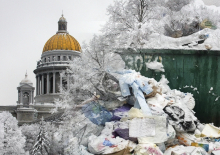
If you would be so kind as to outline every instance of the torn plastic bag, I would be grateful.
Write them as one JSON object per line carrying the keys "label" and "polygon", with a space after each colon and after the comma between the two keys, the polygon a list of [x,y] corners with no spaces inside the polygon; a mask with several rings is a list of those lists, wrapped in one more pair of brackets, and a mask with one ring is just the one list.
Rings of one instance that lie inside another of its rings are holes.
{"label": "torn plastic bag", "polygon": [[[76,116],[79,119],[75,121],[78,122],[80,122],[80,125],[76,125],[70,132],[74,135],[75,135],[76,139],[77,137],[79,142],[81,145],[87,146],[88,144],[88,137],[92,135],[100,135],[101,131],[103,130],[103,126],[99,126],[90,121],[88,118],[87,119],[83,113],[82,109],[81,109],[77,111],[75,111],[73,116],[74,116],[73,118],[74,120]],[[67,137],[67,139],[73,138],[68,136]],[[69,134],[65,134],[67,135]]]}
{"label": "torn plastic bag", "polygon": [[136,148],[135,149],[135,155],[163,155],[163,154],[159,148],[154,144],[138,144]]}
{"label": "torn plastic bag", "polygon": [[173,127],[169,124],[168,125],[167,134],[168,140],[164,142],[166,146],[166,147],[173,146],[179,144],[178,140],[176,138],[176,132]]}
{"label": "torn plastic bag", "polygon": [[203,148],[191,146],[183,147],[185,146],[179,145],[181,146],[176,146],[172,148],[173,147],[168,148],[165,152],[164,155],[208,155],[208,154]]}
{"label": "torn plastic bag", "polygon": [[151,112],[149,107],[147,104],[143,93],[144,93],[148,94],[152,92],[152,88],[148,85],[148,79],[140,75],[141,74],[134,71],[130,72],[130,70],[127,70],[127,72],[124,72],[122,77],[119,80],[119,82],[121,90],[122,96],[126,97],[127,96],[131,95],[129,87],[131,87],[133,91],[133,93],[136,99],[136,101],[134,105],[134,107],[139,108],[140,106],[142,110],[145,115],[151,115]]}
{"label": "torn plastic bag", "polygon": [[204,130],[203,128],[202,135],[200,136],[205,137],[210,137],[219,138],[220,136],[220,128],[218,128],[210,124],[206,124]]}
{"label": "torn plastic bag", "polygon": [[[96,154],[106,154],[115,153],[120,151],[128,147],[130,152],[136,147],[136,144],[128,140],[125,140],[119,137],[113,138],[111,136],[105,137],[107,136],[101,136],[97,137],[93,135],[89,137],[89,140],[88,149],[91,153]],[[107,145],[110,144],[112,145]]]}
{"label": "torn plastic bag", "polygon": [[113,115],[113,118],[112,116],[111,121],[118,121],[123,117],[127,117],[128,113],[128,112],[131,108],[131,105],[127,104],[125,105],[123,105],[123,106],[112,111]]}
{"label": "torn plastic bag", "polygon": [[158,81],[158,86],[161,88],[162,92],[160,93],[164,94],[170,91],[171,90],[169,86],[168,85],[169,81],[165,78],[165,75],[162,75],[162,76],[159,82]]}
{"label": "torn plastic bag", "polygon": [[120,101],[117,99],[113,100],[111,100],[107,101],[99,100],[99,104],[103,107],[109,111],[113,110],[122,106],[127,103],[125,102],[127,101]]}
{"label": "torn plastic bag", "polygon": [[106,122],[105,125],[104,129],[102,130],[101,135],[107,136],[111,136],[113,131],[114,131],[114,122]]}
{"label": "torn plastic bag", "polygon": [[196,127],[196,123],[197,119],[190,110],[186,107],[185,106],[184,111],[182,108],[183,104],[180,108],[180,104],[174,104],[170,106],[170,105],[167,106],[163,109],[166,114],[168,114],[169,117],[168,118],[170,124],[174,126],[175,129],[179,132],[195,131]]}
{"label": "torn plastic bag", "polygon": [[128,129],[129,127],[129,120],[125,121],[122,121],[114,122],[114,129],[120,128],[123,129]]}
{"label": "torn plastic bag", "polygon": [[84,114],[87,118],[89,118],[90,121],[97,125],[105,125],[105,122],[109,122],[110,121],[112,117],[112,113],[107,110],[98,103],[94,101],[91,102],[83,107],[82,110]]}
{"label": "torn plastic bag", "polygon": [[218,151],[213,151],[212,150],[211,155],[220,155],[220,150],[216,150]]}
{"label": "torn plastic bag", "polygon": [[79,147],[80,151],[81,154],[79,155],[94,155],[88,152],[86,147],[82,145],[80,145],[80,149]]}
{"label": "torn plastic bag", "polygon": [[168,127],[167,134],[168,140],[170,140],[175,139],[176,135],[176,132],[173,127],[169,124],[168,123]]}
{"label": "torn plastic bag", "polygon": [[153,106],[149,105],[151,110],[152,115],[161,116],[167,116],[167,114],[165,114],[165,112],[160,108]]}
{"label": "torn plastic bag", "polygon": [[123,129],[117,128],[119,129],[115,129],[113,133],[113,134],[116,138],[118,136],[126,140],[129,140],[129,129]]}
{"label": "torn plastic bag", "polygon": [[209,152],[209,144],[207,143],[203,143],[199,142],[197,143],[193,142],[192,144],[191,142],[191,146],[199,147],[203,148],[206,152]]}
{"label": "torn plastic bag", "polygon": [[157,144],[156,144],[162,152],[165,152],[166,151],[166,147],[164,143],[159,143]]}
{"label": "torn plastic bag", "polygon": [[158,94],[157,93],[154,97],[147,99],[147,103],[150,105],[161,108],[162,109],[168,104],[168,100],[165,99],[162,95]]}
{"label": "torn plastic bag", "polygon": [[177,138],[181,144],[183,144],[187,146],[191,146],[192,143],[197,141],[196,137],[192,134],[186,133],[177,133]]}
{"label": "torn plastic bag", "polygon": [[118,136],[126,140],[131,140],[129,141],[137,142],[137,138],[129,137],[129,129],[123,129],[117,128],[119,129],[115,129],[115,132],[114,130],[113,134],[116,138]]}
{"label": "torn plastic bag", "polygon": [[88,149],[82,145],[79,145],[78,142],[78,138],[74,137],[73,139],[72,137],[69,141],[69,142],[68,146],[64,148],[64,154],[67,155],[71,155],[75,154],[80,155],[94,155],[90,153],[86,150]]}
{"label": "torn plastic bag", "polygon": [[144,118],[136,118],[132,119],[129,123],[129,137],[151,137],[155,136],[155,126],[156,122],[154,118],[152,117],[146,117]]}
{"label": "torn plastic bag", "polygon": [[107,154],[105,155],[130,155],[130,151],[129,148],[126,148],[118,152]]}
{"label": "torn plastic bag", "polygon": [[153,119],[154,117],[155,123],[155,136],[151,137],[139,137],[138,140],[139,144],[154,143],[162,143],[166,141],[167,141],[168,137],[167,136],[167,118],[163,116],[152,116]]}

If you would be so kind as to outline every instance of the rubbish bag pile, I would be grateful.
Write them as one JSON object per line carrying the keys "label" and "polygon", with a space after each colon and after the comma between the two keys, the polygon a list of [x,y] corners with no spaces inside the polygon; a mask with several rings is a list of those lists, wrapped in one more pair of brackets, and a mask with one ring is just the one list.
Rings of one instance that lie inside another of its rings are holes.
{"label": "rubbish bag pile", "polygon": [[112,73],[111,74],[118,79],[118,87],[120,87],[120,92],[111,92],[117,94],[118,101],[112,101],[112,105],[120,101],[119,107],[115,107],[114,109],[108,108],[103,103],[98,100],[94,100],[87,104],[82,109],[86,117],[92,122],[98,126],[105,126],[99,136],[91,135],[88,137],[88,143],[82,147],[84,147],[88,154],[123,155],[163,155],[186,155],[190,154],[193,155],[220,154],[220,129],[211,124],[203,124],[197,119],[193,110],[195,105],[195,101],[191,93],[184,93],[178,90],[171,90],[168,85],[168,81],[163,75],[159,82],[152,78],[148,78],[133,70],[125,70]]}

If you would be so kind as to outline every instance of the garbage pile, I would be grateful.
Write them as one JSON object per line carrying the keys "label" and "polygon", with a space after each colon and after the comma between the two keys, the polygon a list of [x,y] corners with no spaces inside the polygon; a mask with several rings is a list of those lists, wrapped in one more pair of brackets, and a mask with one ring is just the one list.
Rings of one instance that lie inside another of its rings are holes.
{"label": "garbage pile", "polygon": [[126,155],[130,154],[137,155],[185,155],[192,154],[190,155],[220,154],[220,129],[211,124],[203,124],[197,119],[193,110],[195,105],[195,101],[191,93],[184,93],[178,90],[171,90],[168,85],[168,81],[163,75],[159,82],[152,78],[148,78],[133,70],[122,70],[110,74],[118,79],[118,83],[113,82],[115,87],[116,83],[120,89],[120,93],[114,90],[108,90],[116,95],[119,102],[118,107],[109,108],[102,102],[98,100],[99,96],[97,95],[96,99],[83,106],[84,115],[92,122],[98,126],[104,126],[104,127],[100,135],[91,135],[87,137],[88,143],[83,144],[84,152],[85,155],[97,154],[114,155]]}

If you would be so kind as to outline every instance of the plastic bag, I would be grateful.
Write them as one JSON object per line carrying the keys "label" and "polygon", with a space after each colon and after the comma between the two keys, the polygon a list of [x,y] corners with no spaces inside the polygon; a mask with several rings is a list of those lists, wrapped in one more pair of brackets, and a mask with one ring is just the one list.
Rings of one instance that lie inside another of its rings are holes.
{"label": "plastic bag", "polygon": [[132,119],[129,123],[129,137],[151,137],[155,136],[155,122],[154,118],[150,117],[147,117],[143,118],[136,118]]}
{"label": "plastic bag", "polygon": [[152,116],[153,119],[154,117],[155,123],[155,136],[151,137],[142,137],[138,138],[138,140],[139,144],[154,143],[162,143],[166,141],[167,141],[168,137],[167,136],[167,121],[166,117],[162,116]]}
{"label": "plastic bag", "polygon": [[208,155],[207,153],[203,148],[191,146],[183,147],[185,146],[179,145],[181,146],[177,146],[173,148],[169,148],[165,151],[164,155]]}
{"label": "plastic bag", "polygon": [[82,109],[84,114],[87,118],[89,118],[90,121],[97,125],[105,125],[105,122],[110,122],[110,121],[112,117],[112,113],[107,110],[99,104],[97,102],[93,101],[83,107]]}
{"label": "plastic bag", "polygon": [[154,155],[152,154],[157,155],[163,155],[163,154],[159,148],[154,144],[138,144],[136,148],[135,149],[135,155]]}
{"label": "plastic bag", "polygon": [[96,154],[109,154],[118,152],[126,148],[127,148],[131,149],[129,151],[131,152],[136,146],[136,144],[128,140],[125,140],[119,137],[113,138],[111,136],[105,137],[107,136],[101,136],[97,137],[93,135],[89,137],[89,141],[88,148],[91,153]]}
{"label": "plastic bag", "polygon": [[178,133],[177,136],[177,138],[181,144],[183,144],[187,146],[191,146],[192,143],[198,140],[196,138],[194,135],[186,133]]}

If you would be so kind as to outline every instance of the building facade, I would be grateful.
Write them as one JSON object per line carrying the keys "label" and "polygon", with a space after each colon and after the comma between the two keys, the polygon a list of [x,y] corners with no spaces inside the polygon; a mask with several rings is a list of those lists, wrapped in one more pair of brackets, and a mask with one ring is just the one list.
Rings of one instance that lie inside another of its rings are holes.
{"label": "building facade", "polygon": [[[41,59],[37,62],[37,66],[34,72],[36,76],[36,90],[34,87],[32,82],[28,79],[28,75],[26,74],[24,79],[22,80],[17,88],[18,92],[18,97],[17,106],[0,106],[0,111],[11,111],[12,115],[16,117],[20,125],[26,123],[30,123],[39,119],[49,117],[51,116],[50,110],[54,107],[54,101],[59,98],[60,94],[60,87],[64,87],[69,90],[70,75],[61,73],[68,67],[69,63],[74,57],[78,57],[81,53],[81,49],[80,45],[77,40],[68,33],[67,28],[67,23],[66,19],[62,15],[58,22],[58,30],[55,35],[52,36],[45,44],[42,52]],[[34,98],[34,91],[36,91],[36,95]]]}

